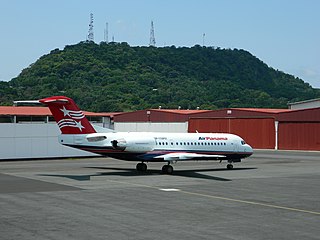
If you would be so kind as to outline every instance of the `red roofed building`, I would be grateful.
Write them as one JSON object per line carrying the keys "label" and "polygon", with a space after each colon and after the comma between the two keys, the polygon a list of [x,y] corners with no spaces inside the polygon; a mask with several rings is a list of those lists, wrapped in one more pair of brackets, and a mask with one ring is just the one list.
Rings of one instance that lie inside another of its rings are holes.
{"label": "red roofed building", "polygon": [[229,108],[217,110],[183,110],[161,109],[153,109],[124,113],[118,115],[114,117],[116,131],[149,131],[172,132],[218,132],[233,133],[241,136],[251,145],[257,149],[275,149],[298,150],[320,150],[320,108],[294,110],[292,109],[276,109],[254,108]]}
{"label": "red roofed building", "polygon": [[225,132],[237,134],[244,138],[253,148],[270,149],[295,150],[315,150],[320,151],[320,108],[302,109],[297,110],[289,109],[272,109],[238,108],[232,108],[213,111],[206,117],[191,117],[189,121],[188,132]]}
{"label": "red roofed building", "polygon": [[132,112],[128,112],[120,114],[116,116],[115,117],[115,122],[184,122],[188,120],[190,116],[191,115],[199,113],[205,113],[212,112],[209,110],[184,110],[164,109],[151,109],[147,110],[141,110]]}
{"label": "red roofed building", "polygon": [[[230,108],[217,110],[197,110],[151,109],[122,113],[103,113],[83,112],[92,123],[104,127],[113,128],[117,131],[132,131],[141,132],[146,131],[153,132],[227,132],[239,135],[255,148],[266,149],[307,150],[315,150],[320,151],[320,108],[301,109],[297,110],[289,109],[266,109],[244,108]],[[24,107],[0,106],[0,159],[25,158],[36,158],[80,156],[94,156],[92,154],[60,145],[57,140],[60,131],[53,119],[51,113],[47,107]]]}

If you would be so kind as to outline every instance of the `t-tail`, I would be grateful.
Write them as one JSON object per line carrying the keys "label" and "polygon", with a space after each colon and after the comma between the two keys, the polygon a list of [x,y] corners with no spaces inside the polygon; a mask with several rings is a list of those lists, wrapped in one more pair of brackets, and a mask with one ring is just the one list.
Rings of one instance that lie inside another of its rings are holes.
{"label": "t-tail", "polygon": [[83,113],[75,103],[72,99],[64,96],[54,96],[38,100],[42,103],[48,106],[63,135],[64,134],[84,134],[97,133],[93,127]]}

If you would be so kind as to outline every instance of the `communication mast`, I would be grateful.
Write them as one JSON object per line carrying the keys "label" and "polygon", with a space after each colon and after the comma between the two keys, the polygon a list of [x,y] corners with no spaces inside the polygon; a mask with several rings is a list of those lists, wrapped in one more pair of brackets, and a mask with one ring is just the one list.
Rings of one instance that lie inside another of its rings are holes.
{"label": "communication mast", "polygon": [[150,36],[150,41],[149,46],[155,46],[156,44],[154,32],[154,28],[153,21],[151,21],[151,25]]}
{"label": "communication mast", "polygon": [[91,12],[90,17],[90,21],[89,28],[88,32],[87,41],[92,41],[93,43],[94,39],[93,24],[93,15]]}
{"label": "communication mast", "polygon": [[203,41],[202,45],[204,48],[205,42],[205,33],[203,33]]}
{"label": "communication mast", "polygon": [[108,22],[106,22],[106,26],[104,34],[104,39],[107,44],[108,42]]}

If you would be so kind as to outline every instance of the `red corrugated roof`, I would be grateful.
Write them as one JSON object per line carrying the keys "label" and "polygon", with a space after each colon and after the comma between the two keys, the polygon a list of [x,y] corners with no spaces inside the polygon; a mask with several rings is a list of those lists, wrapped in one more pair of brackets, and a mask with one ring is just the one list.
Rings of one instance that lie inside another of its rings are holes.
{"label": "red corrugated roof", "polygon": [[51,114],[50,110],[46,107],[29,107],[23,106],[25,107],[6,106],[0,106],[0,115],[20,115],[45,116],[51,115]]}
{"label": "red corrugated roof", "polygon": [[189,114],[200,113],[209,112],[212,110],[187,110],[171,109],[150,109],[153,111],[165,112],[170,113],[185,114]]}
{"label": "red corrugated roof", "polygon": [[232,109],[237,110],[250,111],[254,112],[271,113],[277,113],[290,112],[294,110],[289,109],[277,109],[261,108],[230,108],[232,111]]}
{"label": "red corrugated roof", "polygon": [[[234,110],[239,110],[255,112],[272,113],[276,113],[289,112],[293,110],[289,109],[278,109],[260,108],[229,108],[227,109]],[[188,114],[202,113],[215,111],[217,110],[187,110],[169,109],[150,109],[153,111],[165,112],[169,113]]]}
{"label": "red corrugated roof", "polygon": [[[51,112],[50,112],[49,108],[45,107],[36,107],[22,106],[18,107],[14,106],[0,106],[0,115],[7,115],[26,116],[52,116]],[[104,116],[112,116],[120,113],[97,113],[85,111],[83,111],[86,116],[99,116],[103,117]]]}

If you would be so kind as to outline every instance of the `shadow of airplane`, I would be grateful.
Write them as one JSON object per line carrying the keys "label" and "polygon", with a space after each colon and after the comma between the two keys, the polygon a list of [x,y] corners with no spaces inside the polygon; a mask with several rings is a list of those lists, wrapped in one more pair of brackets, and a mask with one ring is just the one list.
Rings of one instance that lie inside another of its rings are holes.
{"label": "shadow of airplane", "polygon": [[[85,167],[91,169],[112,170],[107,172],[98,172],[93,174],[83,175],[74,175],[52,174],[38,174],[42,176],[61,177],[79,181],[90,181],[91,177],[106,176],[122,176],[126,177],[137,176],[145,176],[158,175],[171,176],[171,175],[167,175],[161,174],[161,171],[157,170],[153,170],[151,169],[146,172],[138,172],[134,169],[130,168],[124,168],[102,167]],[[230,179],[213,176],[202,174],[199,172],[211,172],[230,171],[226,169],[195,169],[193,170],[175,170],[172,175],[172,176],[178,176],[192,178],[211,180],[222,181],[233,181]],[[231,171],[251,170],[257,168],[236,168]]]}

